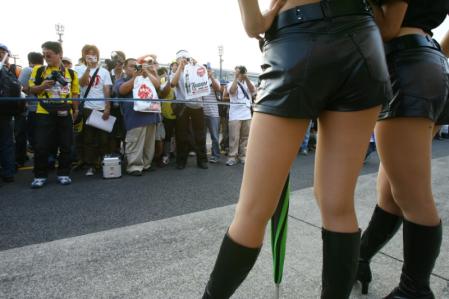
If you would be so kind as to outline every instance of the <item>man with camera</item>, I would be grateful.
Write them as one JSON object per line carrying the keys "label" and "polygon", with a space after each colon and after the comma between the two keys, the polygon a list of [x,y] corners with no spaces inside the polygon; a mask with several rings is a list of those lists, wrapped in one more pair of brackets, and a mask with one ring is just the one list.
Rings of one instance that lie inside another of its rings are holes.
{"label": "man with camera", "polygon": [[[152,113],[133,111],[134,102],[124,102],[122,106],[125,127],[127,132],[125,139],[126,145],[125,152],[127,160],[127,166],[126,170],[129,175],[136,176],[141,176],[143,171],[148,171],[152,168],[151,164],[154,156],[156,135],[156,125],[161,121],[161,117],[159,113]],[[125,77],[117,80],[114,86],[114,92],[121,98],[133,98],[133,91],[135,79],[139,76],[148,77],[157,90],[160,86],[160,81],[157,74],[154,62],[148,61],[144,64],[137,64],[136,59],[129,58],[124,62]]]}
{"label": "man with camera", "polygon": [[[191,122],[193,130],[195,148],[197,160],[197,167],[204,169],[208,168],[206,149],[206,136],[204,120],[204,115],[202,101],[202,97],[189,100],[179,108],[179,104],[177,104],[178,107],[175,112],[176,114],[176,149],[177,153],[176,158],[177,169],[184,169],[187,162],[189,147],[189,122]],[[186,88],[186,81],[183,74],[185,66],[190,63],[195,63],[188,52],[184,50],[181,50],[176,53],[176,56],[178,67],[175,73],[171,75],[171,86],[176,89],[176,100],[187,101],[186,97],[187,93]]]}
{"label": "man with camera", "polygon": [[34,160],[34,173],[35,177],[31,185],[32,188],[40,188],[44,186],[47,180],[48,174],[48,164],[49,146],[55,143],[60,150],[58,160],[59,164],[57,172],[58,182],[62,185],[67,185],[72,182],[69,176],[71,167],[70,154],[73,133],[73,120],[78,116],[78,102],[73,102],[68,98],[77,98],[79,95],[79,85],[78,78],[75,72],[64,67],[62,63],[62,57],[63,53],[61,43],[49,41],[42,44],[43,56],[48,66],[34,66],[29,83],[30,93],[34,94],[39,98],[36,114],[36,122],[35,134],[36,144]]}
{"label": "man with camera", "polygon": [[256,92],[255,86],[253,84],[246,75],[247,71],[245,66],[237,66],[235,69],[235,77],[233,81],[227,85],[227,92],[229,93],[231,105],[229,111],[229,150],[227,166],[231,166],[235,165],[239,162],[243,164],[245,163],[247,145],[251,121],[251,111],[252,97]]}

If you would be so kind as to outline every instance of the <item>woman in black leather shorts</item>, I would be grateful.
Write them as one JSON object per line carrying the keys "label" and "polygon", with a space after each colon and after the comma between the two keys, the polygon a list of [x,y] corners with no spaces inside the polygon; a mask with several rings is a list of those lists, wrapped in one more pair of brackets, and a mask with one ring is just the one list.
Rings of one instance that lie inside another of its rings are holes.
{"label": "woman in black leather shorts", "polygon": [[318,143],[316,157],[314,185],[316,198],[322,214],[323,269],[321,298],[348,298],[355,279],[359,251],[360,233],[354,209],[354,191],[357,178],[362,165],[367,145],[382,104],[391,99],[391,89],[381,37],[368,5],[364,0],[348,0],[330,1],[302,0],[272,1],[271,10],[262,15],[257,0],[239,0],[245,30],[253,38],[266,31],[263,47],[263,70],[249,138],[248,149],[240,195],[235,216],[224,239],[213,271],[202,298],[229,298],[244,279],[254,264],[262,245],[266,226],[276,207],[290,168],[311,119],[317,118],[319,123]]}
{"label": "woman in black leather shorts", "polygon": [[431,181],[431,146],[436,124],[442,124],[449,120],[448,100],[449,88],[449,70],[447,58],[440,50],[438,43],[431,38],[432,30],[443,22],[449,11],[449,0],[412,0],[408,4],[405,0],[385,1],[379,6],[373,6],[376,19],[385,41],[385,48],[394,97],[382,110],[379,121],[375,127],[377,147],[381,162],[378,177],[378,204],[375,209],[368,227],[362,237],[359,268],[357,278],[362,284],[362,293],[367,293],[368,285],[372,278],[369,263],[371,259],[396,232],[403,222],[404,263],[399,285],[385,298],[429,299],[434,297],[429,285],[429,279],[440,250],[442,235],[442,227],[432,194]]}

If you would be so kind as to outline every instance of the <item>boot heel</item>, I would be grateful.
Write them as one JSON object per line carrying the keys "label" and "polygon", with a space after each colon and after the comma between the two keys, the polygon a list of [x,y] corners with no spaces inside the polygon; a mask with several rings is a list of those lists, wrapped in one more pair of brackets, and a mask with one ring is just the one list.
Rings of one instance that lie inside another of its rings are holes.
{"label": "boot heel", "polygon": [[360,260],[359,259],[359,264],[358,266],[356,280],[360,282],[362,287],[361,293],[365,296],[368,292],[369,285],[372,280],[372,275],[370,267],[370,263],[368,261]]}
{"label": "boot heel", "polygon": [[368,294],[369,282],[364,281],[366,282],[361,282],[362,286],[361,294],[362,293],[364,295]]}

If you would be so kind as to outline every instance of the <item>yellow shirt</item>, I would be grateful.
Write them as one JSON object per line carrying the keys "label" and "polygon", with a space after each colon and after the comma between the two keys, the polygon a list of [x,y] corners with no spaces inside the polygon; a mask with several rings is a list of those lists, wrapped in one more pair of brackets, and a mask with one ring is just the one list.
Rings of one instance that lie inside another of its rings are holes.
{"label": "yellow shirt", "polygon": [[[74,95],[77,96],[80,94],[80,89],[78,77],[76,72],[74,72],[73,81],[67,68],[66,67],[64,77],[68,83],[66,86],[62,86],[60,83],[56,82],[54,86],[38,94],[38,98],[47,99],[56,98],[65,98],[67,97],[72,98]],[[51,75],[53,71],[61,71],[59,67],[46,67],[41,76],[42,81]],[[29,82],[29,88],[36,86],[35,82],[36,80],[37,70],[42,66],[35,66],[32,71]],[[49,112],[41,106],[41,105],[38,101],[36,113],[45,114],[49,114]],[[72,101],[67,101],[68,105],[72,103]]]}
{"label": "yellow shirt", "polygon": [[[172,103],[167,102],[163,102],[161,106],[161,111],[164,118],[169,119],[176,119],[176,117],[172,109]],[[167,100],[173,100],[175,97],[174,90],[175,89],[171,88],[169,93],[168,94],[164,99]],[[165,78],[161,78],[161,82],[163,85],[166,81],[165,80]]]}

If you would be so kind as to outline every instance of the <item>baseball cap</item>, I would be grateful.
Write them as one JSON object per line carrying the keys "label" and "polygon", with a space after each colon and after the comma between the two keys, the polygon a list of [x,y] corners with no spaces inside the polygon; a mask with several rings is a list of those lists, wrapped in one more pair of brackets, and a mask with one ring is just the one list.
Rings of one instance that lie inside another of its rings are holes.
{"label": "baseball cap", "polygon": [[181,58],[191,58],[190,53],[186,50],[179,50],[176,54],[176,59]]}
{"label": "baseball cap", "polygon": [[1,43],[0,44],[0,49],[2,49],[6,51],[6,53],[7,51],[9,55],[10,53],[10,52],[7,46]]}
{"label": "baseball cap", "polygon": [[63,57],[62,59],[63,63],[65,61],[71,64],[72,64],[72,63],[71,59],[67,57]]}

